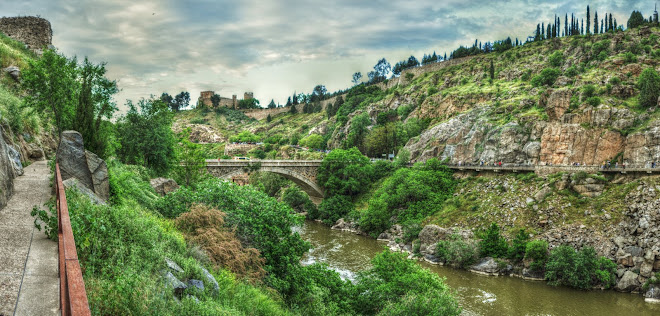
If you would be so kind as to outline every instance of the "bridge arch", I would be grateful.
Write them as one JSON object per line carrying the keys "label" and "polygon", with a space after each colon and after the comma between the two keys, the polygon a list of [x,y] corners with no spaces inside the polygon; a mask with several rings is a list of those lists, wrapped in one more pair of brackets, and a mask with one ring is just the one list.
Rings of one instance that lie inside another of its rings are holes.
{"label": "bridge arch", "polygon": [[[317,202],[324,198],[324,190],[313,180],[301,173],[289,168],[283,167],[267,166],[263,166],[256,171],[261,172],[271,172],[282,176],[298,185],[301,189],[307,193],[313,201]],[[217,177],[229,180],[236,176],[245,174],[245,170],[242,168],[234,168],[230,170],[214,168],[209,168],[211,173]]]}

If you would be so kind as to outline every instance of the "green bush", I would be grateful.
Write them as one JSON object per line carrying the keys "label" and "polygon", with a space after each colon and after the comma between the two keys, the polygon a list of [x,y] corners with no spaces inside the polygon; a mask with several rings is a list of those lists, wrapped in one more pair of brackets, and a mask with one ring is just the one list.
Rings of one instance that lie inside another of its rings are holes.
{"label": "green bush", "polygon": [[501,235],[499,226],[495,223],[491,223],[491,225],[483,232],[479,234],[482,239],[479,243],[479,251],[481,257],[489,257],[502,258],[506,257],[509,251],[507,242]]}
{"label": "green bush", "polygon": [[282,194],[282,202],[288,204],[291,208],[297,212],[312,212],[316,207],[309,197],[308,194],[303,191],[297,186],[292,185],[286,188]]}
{"label": "green bush", "polygon": [[[369,208],[362,212],[359,224],[362,229],[373,236],[377,236],[395,223],[411,224],[416,223],[434,213],[439,205],[451,195],[455,186],[455,181],[452,176],[452,171],[442,164],[436,159],[431,159],[425,164],[419,164],[412,168],[400,168],[391,176],[387,178],[369,201]],[[395,221],[389,221],[394,217]]]}
{"label": "green bush", "polygon": [[563,65],[564,57],[561,51],[555,51],[553,54],[548,57],[548,61],[550,65],[551,66],[557,68],[561,67],[562,63]]}
{"label": "green bush", "polygon": [[591,247],[583,247],[580,251],[576,252],[571,246],[563,245],[552,250],[548,259],[545,277],[551,285],[563,285],[583,289],[589,289],[595,286],[603,286],[607,288],[611,287],[614,283],[616,278],[616,264],[603,257],[597,257],[595,250]]}
{"label": "green bush", "polygon": [[579,74],[579,71],[577,67],[573,66],[571,66],[566,70],[565,75],[570,78],[573,78]]}
{"label": "green bush", "polygon": [[542,271],[545,267],[547,261],[548,255],[548,242],[541,240],[535,240],[527,243],[526,247],[525,252],[524,260],[530,261],[530,270],[535,271]]}
{"label": "green bush", "polygon": [[639,96],[639,102],[641,106],[646,107],[652,107],[657,105],[658,99],[660,95],[660,75],[651,67],[645,69],[640,75],[637,82],[637,87],[640,91]]}
{"label": "green bush", "polygon": [[336,149],[329,153],[324,159],[318,171],[318,181],[321,186],[325,188],[326,194],[330,196],[337,195],[355,196],[365,191],[371,181],[373,173],[373,167],[369,159],[361,153],[358,149],[354,147],[348,150]]}
{"label": "green bush", "polygon": [[396,253],[386,250],[372,259],[372,268],[358,275],[353,305],[355,314],[370,315],[459,315],[461,310],[450,289],[438,275],[423,268],[413,261],[407,259],[404,253]]}
{"label": "green bush", "polygon": [[546,68],[538,75],[532,78],[531,82],[532,86],[537,87],[546,85],[548,86],[552,86],[561,73],[559,69],[553,68]]}
{"label": "green bush", "polygon": [[589,84],[582,87],[582,99],[585,100],[593,96],[596,91],[596,87],[593,85]]}
{"label": "green bush", "polygon": [[471,241],[465,241],[459,234],[452,234],[449,239],[440,241],[436,246],[436,256],[444,262],[453,266],[464,268],[475,263],[479,256],[479,249],[477,244]]}
{"label": "green bush", "polygon": [[590,105],[595,107],[601,104],[602,102],[602,101],[599,97],[593,96],[595,97],[591,97],[586,100],[586,103]]}
{"label": "green bush", "polygon": [[342,195],[336,195],[324,199],[319,206],[318,210],[310,212],[308,215],[310,219],[318,219],[322,220],[325,224],[329,225],[333,225],[335,222],[349,213],[353,210],[353,205],[350,197]]}
{"label": "green bush", "polygon": [[520,229],[513,240],[512,245],[509,249],[508,258],[514,261],[519,262],[523,260],[525,255],[526,249],[529,239],[529,235],[525,229]]}
{"label": "green bush", "polygon": [[613,85],[619,85],[621,83],[621,79],[617,76],[613,76],[615,77],[610,78],[609,83]]}
{"label": "green bush", "polygon": [[631,52],[626,52],[624,55],[624,59],[625,63],[636,63],[637,61],[637,56]]}

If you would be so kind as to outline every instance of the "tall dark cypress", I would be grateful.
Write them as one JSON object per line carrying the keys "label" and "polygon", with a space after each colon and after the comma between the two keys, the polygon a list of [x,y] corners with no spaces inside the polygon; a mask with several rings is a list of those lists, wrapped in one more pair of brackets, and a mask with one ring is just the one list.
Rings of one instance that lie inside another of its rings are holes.
{"label": "tall dark cypress", "polygon": [[582,19],[581,22],[581,27],[580,34],[583,35],[584,35],[584,19]]}
{"label": "tall dark cypress", "polygon": [[587,8],[586,19],[587,24],[586,27],[587,34],[589,34],[591,33],[590,28],[590,9],[588,4]]}
{"label": "tall dark cypress", "polygon": [[613,22],[613,18],[611,13],[610,12],[609,19],[609,28],[610,26],[609,30],[612,31],[614,30]]}
{"label": "tall dark cypress", "polygon": [[543,38],[545,35],[545,27],[543,22],[541,25],[541,39],[545,39]]}
{"label": "tall dark cypress", "polygon": [[534,40],[536,41],[540,40],[540,24],[537,24],[536,35],[535,33],[535,38]]}
{"label": "tall dark cypress", "polygon": [[594,15],[594,34],[598,34],[598,19],[597,10]]}
{"label": "tall dark cypress", "polygon": [[[608,15],[609,14],[605,13],[605,17],[603,22],[602,25],[603,28],[605,32],[607,32],[608,28],[607,22],[608,24],[608,18],[607,20]],[[602,31],[601,33],[603,33]]]}
{"label": "tall dark cypress", "polygon": [[564,36],[569,36],[568,27],[568,19],[567,12],[565,16],[564,31]]}

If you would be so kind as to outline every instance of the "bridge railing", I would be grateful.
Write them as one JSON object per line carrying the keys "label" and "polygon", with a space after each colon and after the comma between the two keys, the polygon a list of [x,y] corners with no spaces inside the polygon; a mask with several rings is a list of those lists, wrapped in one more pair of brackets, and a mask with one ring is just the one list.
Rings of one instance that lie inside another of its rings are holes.
{"label": "bridge railing", "polygon": [[56,189],[56,206],[58,218],[58,239],[59,261],[60,291],[60,301],[61,315],[66,316],[70,315],[77,316],[91,315],[81,269],[79,264],[75,242],[71,226],[64,186],[63,185],[59,164],[56,163],[55,169],[56,175],[55,187]]}

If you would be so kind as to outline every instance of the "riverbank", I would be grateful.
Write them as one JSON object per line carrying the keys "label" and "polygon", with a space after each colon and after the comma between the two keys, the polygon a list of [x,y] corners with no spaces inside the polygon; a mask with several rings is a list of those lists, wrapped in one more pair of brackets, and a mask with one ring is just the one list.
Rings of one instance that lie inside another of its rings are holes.
{"label": "riverbank", "polygon": [[[513,277],[487,277],[464,270],[438,265],[433,265],[421,260],[418,264],[445,278],[445,282],[454,290],[465,315],[626,315],[634,311],[635,315],[657,315],[660,311],[660,305],[645,303],[641,296],[619,293],[612,291],[583,291],[562,287],[552,287],[540,282],[531,282]],[[357,272],[370,267],[369,260],[386,246],[385,242],[379,242],[372,238],[360,235],[348,231],[334,230],[318,222],[306,221],[302,227],[295,229],[303,238],[311,243],[314,248],[303,257],[303,264],[324,263],[347,279],[351,279]]]}

